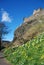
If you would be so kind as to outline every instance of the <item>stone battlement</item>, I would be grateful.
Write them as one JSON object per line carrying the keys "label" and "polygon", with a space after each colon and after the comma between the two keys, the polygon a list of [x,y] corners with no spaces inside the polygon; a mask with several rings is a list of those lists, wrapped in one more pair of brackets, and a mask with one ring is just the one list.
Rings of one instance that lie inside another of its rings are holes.
{"label": "stone battlement", "polygon": [[44,9],[40,8],[38,9],[33,11],[33,15],[27,18],[24,18],[24,22],[29,22],[29,21],[34,19],[38,17],[39,16],[44,15]]}
{"label": "stone battlement", "polygon": [[33,15],[34,15],[38,13],[42,10],[42,8],[38,8],[40,9],[34,10]]}

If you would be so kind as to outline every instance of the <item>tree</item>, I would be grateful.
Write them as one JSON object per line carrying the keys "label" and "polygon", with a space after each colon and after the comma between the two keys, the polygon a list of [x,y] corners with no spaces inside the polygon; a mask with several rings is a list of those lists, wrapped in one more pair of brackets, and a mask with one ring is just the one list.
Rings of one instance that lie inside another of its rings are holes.
{"label": "tree", "polygon": [[0,50],[1,52],[2,44],[2,39],[3,39],[5,34],[8,34],[7,28],[5,24],[3,23],[5,22],[0,22]]}

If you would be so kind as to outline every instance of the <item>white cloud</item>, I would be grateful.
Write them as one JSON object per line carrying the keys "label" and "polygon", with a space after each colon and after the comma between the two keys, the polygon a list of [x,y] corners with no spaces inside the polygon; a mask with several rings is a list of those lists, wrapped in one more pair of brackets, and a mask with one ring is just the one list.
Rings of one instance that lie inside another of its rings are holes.
{"label": "white cloud", "polygon": [[11,18],[9,15],[9,13],[7,13],[7,12],[3,10],[2,13],[2,17],[1,21],[4,22],[11,22],[12,19]]}

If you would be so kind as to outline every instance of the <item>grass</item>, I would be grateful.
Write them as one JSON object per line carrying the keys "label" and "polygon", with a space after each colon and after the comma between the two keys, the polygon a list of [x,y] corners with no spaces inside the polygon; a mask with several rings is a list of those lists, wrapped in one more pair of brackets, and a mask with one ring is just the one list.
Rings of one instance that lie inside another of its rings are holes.
{"label": "grass", "polygon": [[8,56],[6,57],[8,61],[9,61],[14,65],[44,65],[44,33],[41,34],[33,39],[29,41],[25,44],[23,44],[23,45],[16,48],[11,48],[11,47],[7,49],[5,49],[4,54],[4,55]]}

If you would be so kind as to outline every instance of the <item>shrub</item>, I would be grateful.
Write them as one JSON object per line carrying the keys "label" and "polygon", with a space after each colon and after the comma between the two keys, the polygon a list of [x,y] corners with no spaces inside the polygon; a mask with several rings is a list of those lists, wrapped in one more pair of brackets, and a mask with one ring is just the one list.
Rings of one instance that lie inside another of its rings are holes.
{"label": "shrub", "polygon": [[[13,62],[13,65],[44,65],[44,33],[41,34],[33,39],[29,41],[25,44],[22,44],[24,45],[17,47],[19,48],[14,49],[12,48],[6,49],[4,53],[6,54],[4,55],[8,55],[7,58],[12,64]],[[13,50],[14,50],[14,51],[13,52]]]}

